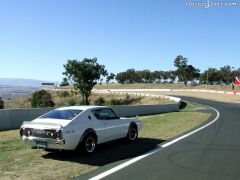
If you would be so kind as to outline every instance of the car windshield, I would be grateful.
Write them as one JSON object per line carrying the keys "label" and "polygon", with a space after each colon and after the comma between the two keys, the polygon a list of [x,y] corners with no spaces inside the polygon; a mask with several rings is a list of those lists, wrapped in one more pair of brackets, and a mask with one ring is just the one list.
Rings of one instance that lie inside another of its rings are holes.
{"label": "car windshield", "polygon": [[40,117],[42,119],[48,118],[53,119],[58,119],[71,120],[75,117],[80,113],[83,111],[81,110],[73,110],[69,109],[67,110],[54,110]]}

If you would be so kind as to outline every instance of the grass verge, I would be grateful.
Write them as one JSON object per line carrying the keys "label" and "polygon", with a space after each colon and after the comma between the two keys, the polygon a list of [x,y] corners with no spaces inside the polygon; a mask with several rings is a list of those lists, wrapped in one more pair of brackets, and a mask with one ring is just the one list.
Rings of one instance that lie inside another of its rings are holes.
{"label": "grass verge", "polygon": [[152,149],[162,142],[185,132],[199,125],[208,119],[211,114],[206,111],[201,111],[205,108],[195,105],[187,105],[182,111],[174,113],[169,113],[150,116],[140,117],[143,123],[143,126],[139,133],[139,138],[136,142],[132,143],[124,141],[110,143],[99,146],[96,153],[91,156],[84,156],[75,152],[50,153],[37,149],[32,149],[19,139],[18,130],[6,131],[0,132],[0,179],[68,179],[76,176],[83,175],[99,167],[122,160],[134,157]]}

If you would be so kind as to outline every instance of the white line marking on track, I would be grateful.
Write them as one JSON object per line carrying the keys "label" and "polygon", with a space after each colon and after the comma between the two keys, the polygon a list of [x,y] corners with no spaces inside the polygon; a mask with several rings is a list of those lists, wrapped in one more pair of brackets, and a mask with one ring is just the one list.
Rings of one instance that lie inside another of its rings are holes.
{"label": "white line marking on track", "polygon": [[[220,114],[218,110],[214,108],[209,106],[204,106],[213,110],[217,113],[217,115],[214,120],[203,126],[202,126],[199,128],[193,131],[188,133],[173,140],[169,142],[162,145],[161,147],[164,148],[181,140],[199,131],[214,123],[219,118]],[[205,105],[200,105],[203,106]]]}
{"label": "white line marking on track", "polygon": [[[126,162],[104,172],[100,174],[89,179],[90,180],[99,180],[114,173],[142,159],[159,151],[164,148],[169,146],[187,137],[194,134],[199,131],[211,125],[212,124],[217,121],[220,116],[220,114],[218,110],[214,108],[209,106],[202,105],[200,106],[204,106],[213,110],[217,113],[217,115],[214,120],[213,120],[207,124],[193,131],[179,137],[154,149],[142,155],[136,157]],[[196,103],[195,103],[193,104],[198,104]]]}
{"label": "white line marking on track", "polygon": [[139,156],[132,159],[126,162],[115,167],[100,174],[90,179],[91,180],[99,180],[109,175],[115,173],[113,172],[119,171],[119,170],[124,168],[144,158],[154,153],[158,152],[158,151],[162,148],[158,147],[152,150],[151,151]]}

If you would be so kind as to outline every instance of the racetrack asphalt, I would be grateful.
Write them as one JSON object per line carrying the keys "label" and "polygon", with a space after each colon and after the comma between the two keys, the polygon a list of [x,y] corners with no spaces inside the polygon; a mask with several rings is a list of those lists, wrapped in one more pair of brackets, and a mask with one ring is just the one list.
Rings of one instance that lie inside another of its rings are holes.
{"label": "racetrack asphalt", "polygon": [[[124,179],[135,179],[139,180],[144,179],[168,180],[172,179],[183,180],[226,180],[231,179],[233,180],[240,179],[240,105],[238,104],[225,103],[187,97],[180,97],[184,100],[197,103],[215,108],[220,112],[220,117],[216,122],[198,132],[159,151],[124,168],[104,178],[105,179],[123,180]],[[100,173],[105,171],[107,167],[103,167],[94,172],[81,177],[78,179],[88,179],[95,176]]]}

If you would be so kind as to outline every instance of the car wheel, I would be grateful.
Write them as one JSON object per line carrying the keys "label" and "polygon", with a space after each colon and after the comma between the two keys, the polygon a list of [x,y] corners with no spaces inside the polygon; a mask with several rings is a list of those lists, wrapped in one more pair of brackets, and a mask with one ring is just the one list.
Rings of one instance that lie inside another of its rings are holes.
{"label": "car wheel", "polygon": [[88,154],[90,154],[94,153],[94,152],[96,148],[97,143],[96,138],[96,136],[92,134],[90,134],[86,136],[83,141],[82,147],[84,152]]}
{"label": "car wheel", "polygon": [[137,127],[136,127],[132,125],[133,126],[130,126],[128,131],[127,138],[129,141],[135,141],[136,140],[138,136],[138,132]]}

